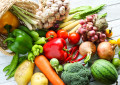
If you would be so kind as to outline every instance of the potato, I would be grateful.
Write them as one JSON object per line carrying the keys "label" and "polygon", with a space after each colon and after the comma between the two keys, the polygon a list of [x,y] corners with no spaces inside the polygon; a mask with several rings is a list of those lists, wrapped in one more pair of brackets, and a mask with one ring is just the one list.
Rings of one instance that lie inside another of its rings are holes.
{"label": "potato", "polygon": [[48,80],[43,73],[38,72],[34,74],[31,79],[31,85],[48,85]]}
{"label": "potato", "polygon": [[33,74],[34,67],[34,63],[30,62],[32,61],[25,60],[24,62],[20,64],[20,65],[17,69],[15,73],[14,77],[18,85],[27,85],[31,79],[31,78]]}

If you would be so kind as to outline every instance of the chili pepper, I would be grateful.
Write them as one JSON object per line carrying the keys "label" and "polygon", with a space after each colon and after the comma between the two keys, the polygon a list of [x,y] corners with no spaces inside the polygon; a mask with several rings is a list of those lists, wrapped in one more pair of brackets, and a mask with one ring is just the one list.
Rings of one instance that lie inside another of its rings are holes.
{"label": "chili pepper", "polygon": [[79,54],[79,49],[73,58],[74,61],[78,56]]}
{"label": "chili pepper", "polygon": [[39,39],[34,43],[37,44],[42,45],[46,43],[46,39],[47,40],[50,38],[55,37],[51,35],[51,36],[47,38],[43,37],[39,37]]}
{"label": "chili pepper", "polygon": [[3,70],[3,72],[8,71],[10,69],[10,65],[6,66]]}
{"label": "chili pepper", "polygon": [[80,61],[84,59],[87,55],[84,56],[76,60],[70,62],[72,63]]}
{"label": "chili pepper", "polygon": [[66,59],[64,63],[68,61],[70,62],[72,59],[73,54],[78,48],[79,50],[79,46],[78,45],[73,47],[69,50],[70,55],[69,53],[68,56],[70,56]]}
{"label": "chili pepper", "polygon": [[31,62],[35,62],[33,60],[35,59],[35,55],[31,52],[28,52],[28,60],[33,61]]}
{"label": "chili pepper", "polygon": [[71,53],[73,55],[74,52],[79,49],[79,48],[78,44],[77,46],[74,46]]}
{"label": "chili pepper", "polygon": [[16,71],[16,68],[9,76],[6,80],[7,80],[14,76],[14,75]]}
{"label": "chili pepper", "polygon": [[18,63],[18,60],[19,56],[17,52],[13,57],[12,61],[11,62],[9,71],[6,73],[6,76],[10,74],[16,67]]}
{"label": "chili pepper", "polygon": [[34,43],[37,44],[41,45],[45,44],[47,39],[44,37],[39,37],[39,39]]}
{"label": "chili pepper", "polygon": [[18,29],[22,30],[28,34],[30,36],[31,36],[34,41],[37,41],[39,39],[39,35],[36,31],[32,31],[30,30],[25,26],[19,26]]}
{"label": "chili pepper", "polygon": [[[78,45],[76,46],[73,47],[73,48],[70,56],[73,56],[73,53],[80,48],[79,47]],[[72,57],[68,60],[71,61],[72,59]]]}
{"label": "chili pepper", "polygon": [[73,49],[73,46],[69,51],[69,53],[71,53]]}
{"label": "chili pepper", "polygon": [[5,29],[4,28],[5,25],[7,24],[12,26],[12,29],[9,30],[12,31],[16,29],[19,25],[19,21],[15,15],[14,15],[9,11],[7,11],[0,19],[0,33],[5,34],[7,34],[7,30]]}
{"label": "chili pepper", "polygon": [[18,66],[25,60],[27,60],[27,56],[23,56],[19,58],[17,67],[13,70],[7,79],[7,80],[14,76],[15,73]]}
{"label": "chili pepper", "polygon": [[40,45],[35,45],[32,47],[32,51],[35,56],[37,56],[41,53],[43,53],[43,47]]}
{"label": "chili pepper", "polygon": [[19,64],[23,62],[25,59],[26,61],[28,57],[27,56],[23,56],[19,58],[18,63]]}
{"label": "chili pepper", "polygon": [[43,46],[44,54],[48,59],[56,58],[60,61],[62,62],[65,61],[65,56],[67,53],[67,52],[63,50],[66,46],[66,41],[62,38],[56,38],[54,39],[49,42],[48,42]]}
{"label": "chili pepper", "polygon": [[7,38],[4,42],[4,43],[7,42],[7,45],[10,50],[16,53],[23,54],[24,54],[31,50],[32,46],[32,38],[27,34],[23,31],[19,29],[15,29],[11,34],[11,36]]}

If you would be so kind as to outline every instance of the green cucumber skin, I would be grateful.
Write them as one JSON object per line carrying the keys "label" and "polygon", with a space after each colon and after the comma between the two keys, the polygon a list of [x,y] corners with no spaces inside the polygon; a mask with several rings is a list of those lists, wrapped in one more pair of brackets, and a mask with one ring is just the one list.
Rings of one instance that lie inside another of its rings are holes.
{"label": "green cucumber skin", "polygon": [[99,81],[106,84],[112,84],[116,82],[118,78],[118,74],[117,71],[113,65],[108,61],[103,59],[98,59],[100,60],[95,61],[93,65],[91,67],[91,72],[94,78]]}

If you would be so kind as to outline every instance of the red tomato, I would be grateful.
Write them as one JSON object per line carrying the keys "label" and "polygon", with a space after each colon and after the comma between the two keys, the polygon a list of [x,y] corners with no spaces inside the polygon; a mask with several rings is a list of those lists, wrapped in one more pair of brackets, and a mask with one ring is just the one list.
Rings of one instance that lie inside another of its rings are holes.
{"label": "red tomato", "polygon": [[68,40],[70,44],[77,44],[78,43],[80,39],[80,35],[77,33],[70,33],[68,37]]}
{"label": "red tomato", "polygon": [[58,30],[57,34],[59,38],[67,39],[68,37],[68,32],[62,29]]}
{"label": "red tomato", "polygon": [[[56,32],[51,30],[46,33],[46,38],[50,38],[47,40],[51,41],[50,40],[57,38],[57,34],[55,33]],[[49,37],[54,36],[51,38]]]}

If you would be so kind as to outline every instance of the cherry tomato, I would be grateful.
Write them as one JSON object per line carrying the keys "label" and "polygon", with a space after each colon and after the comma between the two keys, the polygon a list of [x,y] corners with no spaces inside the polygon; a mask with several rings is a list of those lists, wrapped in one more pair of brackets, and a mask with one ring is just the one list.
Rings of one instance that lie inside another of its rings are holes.
{"label": "cherry tomato", "polygon": [[[50,41],[51,40],[57,38],[57,34],[55,33],[56,32],[51,30],[46,33],[46,38],[49,38],[48,40]],[[52,36],[53,36],[54,37],[52,37]],[[51,38],[50,38],[50,37],[51,37]]]}
{"label": "cherry tomato", "polygon": [[68,37],[68,32],[62,29],[58,30],[57,34],[59,38],[67,39]]}
{"label": "cherry tomato", "polygon": [[70,44],[77,44],[78,43],[80,39],[80,35],[77,33],[70,33],[68,37],[68,40]]}

